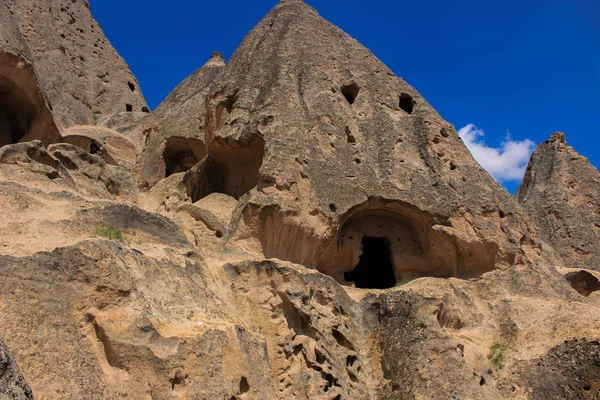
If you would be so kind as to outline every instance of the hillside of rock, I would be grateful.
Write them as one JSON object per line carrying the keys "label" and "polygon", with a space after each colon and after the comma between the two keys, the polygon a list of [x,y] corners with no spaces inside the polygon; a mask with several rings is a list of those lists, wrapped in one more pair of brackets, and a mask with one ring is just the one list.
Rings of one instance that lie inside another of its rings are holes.
{"label": "hillside of rock", "polygon": [[[57,108],[46,91],[35,54],[27,48],[43,43],[19,31],[32,12],[7,0],[15,15],[0,14],[0,34],[11,38],[10,53],[16,61],[0,71],[0,81],[28,74],[40,110],[30,124],[17,125],[24,135],[12,136],[16,126],[0,119],[0,132],[7,131],[0,149],[0,331],[36,399],[329,399],[596,399],[600,394],[598,353],[600,332],[600,272],[571,266],[554,243],[543,236],[521,206],[476,163],[453,127],[441,118],[417,91],[395,75],[369,51],[300,0],[283,0],[250,32],[227,63],[218,53],[177,87],[153,113],[113,109],[111,97],[121,102],[140,92],[108,92],[100,118],[72,125],[80,116],[78,109]],[[22,378],[9,374],[9,387],[0,368],[0,398],[10,396],[15,381],[25,389]],[[41,15],[30,21],[40,31],[49,13],[34,7]],[[77,17],[87,3],[73,0],[68,8]],[[92,139],[103,146],[103,153],[89,154]]]}

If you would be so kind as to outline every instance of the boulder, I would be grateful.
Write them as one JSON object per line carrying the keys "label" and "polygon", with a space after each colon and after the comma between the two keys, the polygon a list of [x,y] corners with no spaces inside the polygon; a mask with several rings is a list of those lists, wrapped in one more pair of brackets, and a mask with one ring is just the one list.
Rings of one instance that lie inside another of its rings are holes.
{"label": "boulder", "polygon": [[43,146],[41,141],[37,140],[35,141],[6,145],[0,149],[0,163],[9,166],[21,167],[17,169],[25,169],[29,172],[42,175],[51,180],[60,179],[65,181],[69,186],[74,186],[75,184],[68,171],[59,159],[50,154]]}

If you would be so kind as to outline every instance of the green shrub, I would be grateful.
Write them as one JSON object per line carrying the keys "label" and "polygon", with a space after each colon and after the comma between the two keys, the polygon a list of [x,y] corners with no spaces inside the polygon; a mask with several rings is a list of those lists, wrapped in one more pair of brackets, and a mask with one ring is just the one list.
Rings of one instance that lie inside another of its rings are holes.
{"label": "green shrub", "polygon": [[121,230],[117,228],[111,227],[101,226],[97,226],[94,233],[96,235],[108,238],[112,240],[120,240],[123,238],[123,234]]}
{"label": "green shrub", "polygon": [[507,349],[506,346],[499,343],[495,343],[490,349],[490,353],[488,355],[488,359],[495,368],[501,370],[504,366],[505,355],[504,354]]}

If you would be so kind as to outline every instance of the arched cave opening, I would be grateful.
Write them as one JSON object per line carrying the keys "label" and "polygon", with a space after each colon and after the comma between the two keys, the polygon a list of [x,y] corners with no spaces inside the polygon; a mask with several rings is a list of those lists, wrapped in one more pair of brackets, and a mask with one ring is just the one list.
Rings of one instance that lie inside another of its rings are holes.
{"label": "arched cave opening", "polygon": [[205,157],[204,145],[202,141],[198,139],[189,138],[173,137],[167,140],[164,150],[163,157],[165,164],[165,177],[169,177],[171,175],[176,173],[185,172],[189,170]]}
{"label": "arched cave opening", "polygon": [[0,51],[0,147],[5,145],[34,140],[41,140],[45,146],[60,140],[60,136],[52,115],[50,106],[40,91],[38,81],[32,66],[28,64],[25,60],[10,53]]}
{"label": "arched cave opening", "polygon": [[[450,230],[451,224],[446,218],[420,209],[412,204],[373,197],[343,214],[331,231],[332,235],[326,238],[308,230],[303,219],[299,221],[282,211],[264,207],[258,214],[249,209],[247,225],[256,224],[256,238],[259,242],[265,257],[294,262],[319,271],[330,276],[342,284],[354,283],[359,288],[391,288],[398,282],[405,282],[424,277],[470,279],[495,269],[498,264],[512,257],[500,258],[499,247],[496,243],[481,240],[467,241]],[[340,207],[335,205],[339,213]]]}
{"label": "arched cave opening", "polygon": [[258,185],[260,171],[265,151],[265,142],[261,137],[255,136],[250,139],[249,143],[238,143],[234,145],[218,141],[213,142],[212,148],[200,169],[189,177],[188,190],[193,203],[213,193],[222,193],[232,197],[237,200]]}
{"label": "arched cave opening", "polygon": [[394,287],[396,283],[391,253],[389,244],[386,239],[374,237],[364,236],[362,240],[362,253],[358,263],[354,270],[344,273],[345,280],[349,282],[354,282],[357,288],[366,289],[385,289]]}
{"label": "arched cave opening", "polygon": [[27,95],[23,90],[6,77],[0,76],[0,147],[5,145],[17,143],[27,135],[37,117],[36,105],[32,104]]}

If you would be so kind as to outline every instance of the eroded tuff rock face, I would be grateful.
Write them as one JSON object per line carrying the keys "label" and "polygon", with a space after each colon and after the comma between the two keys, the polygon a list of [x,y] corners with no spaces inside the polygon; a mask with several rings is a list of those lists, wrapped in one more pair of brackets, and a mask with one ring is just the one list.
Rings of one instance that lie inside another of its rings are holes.
{"label": "eroded tuff rock face", "polygon": [[0,146],[35,139],[44,139],[48,142],[57,140],[58,132],[49,106],[44,95],[40,90],[37,76],[32,64],[32,58],[28,47],[20,32],[14,17],[9,11],[7,3],[3,2],[0,5]]}
{"label": "eroded tuff rock face", "polygon": [[533,220],[541,237],[555,248],[561,255],[567,267],[600,270],[600,209],[600,172],[584,157],[567,144],[563,133],[557,132],[551,136],[549,140],[539,145],[530,162],[523,182],[516,193],[516,197]]}
{"label": "eroded tuff rock face", "polygon": [[[597,339],[600,334],[599,273],[564,267],[552,248],[542,241],[518,204],[475,163],[452,127],[441,119],[416,91],[394,75],[370,53],[299,0],[287,0],[277,6],[246,38],[227,66],[217,54],[176,89],[153,114],[121,112],[99,118],[98,125],[64,128],[58,142],[45,147],[40,140],[0,147],[0,331],[20,365],[35,395],[43,399],[229,399],[478,399],[597,398]],[[104,158],[86,152],[92,139],[106,145]]]}
{"label": "eroded tuff rock face", "polygon": [[[20,114],[31,115],[29,109],[36,108],[37,119],[47,120],[47,110],[42,110],[46,106],[51,110],[56,124],[61,129],[80,124],[90,124],[100,116],[119,112],[132,111],[140,112],[148,110],[139,85],[122,58],[118,55],[105,37],[100,26],[91,15],[89,2],[85,0],[4,0],[0,5],[0,57],[17,57],[21,66],[27,73],[18,73],[10,64],[8,72],[2,61],[0,71],[0,103],[3,97],[10,95],[10,102]],[[44,138],[34,134],[33,139],[43,139],[47,144],[56,140],[52,137]],[[0,125],[4,124],[0,113]],[[4,89],[9,86],[10,92]]]}
{"label": "eroded tuff rock face", "polygon": [[[573,339],[553,348],[545,355],[537,360],[518,366],[517,372],[523,376],[531,387],[531,399],[540,400],[551,399],[597,399],[600,392],[600,341],[592,341]],[[503,389],[507,391],[514,389],[510,386]]]}
{"label": "eroded tuff rock face", "polygon": [[229,62],[211,83],[205,109],[207,158],[187,174],[188,197],[194,202],[216,191],[242,200],[232,241],[244,241],[247,249],[257,249],[266,256],[294,262],[325,272],[342,282],[358,264],[364,236],[380,239],[372,246],[387,248],[393,260],[389,267],[397,281],[423,276],[468,277],[523,262],[524,252],[537,258],[532,228],[516,203],[474,160],[451,125],[444,121],[414,89],[397,77],[370,52],[339,29],[320,17],[315,10],[300,1],[284,1],[274,8],[244,40]]}
{"label": "eroded tuff rock face", "polygon": [[153,187],[158,181],[173,174],[184,172],[190,169],[206,156],[206,152],[204,140],[206,132],[204,113],[206,98],[209,86],[225,64],[223,57],[220,53],[214,53],[208,62],[185,80],[163,101],[155,111],[133,129],[129,136],[137,138],[139,142],[144,144],[138,167],[141,186],[147,188]]}
{"label": "eroded tuff rock face", "polygon": [[[526,398],[535,370],[515,376],[511,367],[544,356],[551,348],[586,332],[593,337],[600,326],[599,297],[581,297],[558,272],[545,264],[492,271],[475,280],[423,278],[388,291],[365,291],[342,286],[330,277],[296,264],[256,257],[210,233],[215,227],[227,231],[225,214],[236,212],[228,200],[217,194],[175,210],[197,217],[195,233],[202,229],[207,233],[189,240],[178,213],[155,214],[121,202],[102,177],[103,159],[77,151],[72,145],[55,145],[47,153],[37,142],[5,146],[0,154],[0,203],[5,213],[5,230],[0,237],[0,328],[18,358],[35,394],[41,398],[66,399],[168,398],[283,399],[345,399],[475,398],[479,399]],[[487,360],[494,343],[505,345],[503,368]],[[109,240],[102,233],[105,227],[122,232],[122,240]],[[504,394],[500,383],[516,390]]]}
{"label": "eroded tuff rock face", "polygon": [[11,355],[6,345],[0,336],[0,395],[3,399],[20,400],[32,400],[33,396],[30,388],[23,377],[15,361]]}

